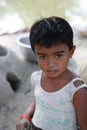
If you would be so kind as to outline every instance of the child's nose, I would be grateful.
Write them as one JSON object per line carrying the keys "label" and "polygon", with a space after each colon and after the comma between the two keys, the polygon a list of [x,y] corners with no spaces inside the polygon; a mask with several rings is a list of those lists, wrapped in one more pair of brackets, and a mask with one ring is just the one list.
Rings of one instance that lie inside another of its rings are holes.
{"label": "child's nose", "polygon": [[51,68],[52,67],[56,66],[56,60],[53,58],[49,58],[48,60],[48,64]]}

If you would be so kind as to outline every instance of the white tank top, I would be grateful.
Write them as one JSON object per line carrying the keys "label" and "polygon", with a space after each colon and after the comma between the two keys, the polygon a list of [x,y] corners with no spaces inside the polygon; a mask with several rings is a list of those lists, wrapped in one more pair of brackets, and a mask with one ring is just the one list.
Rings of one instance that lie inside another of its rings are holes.
{"label": "white tank top", "polygon": [[74,95],[80,88],[87,87],[87,85],[83,83],[83,84],[77,87],[74,86],[73,82],[75,82],[77,80],[82,80],[79,78],[75,78],[69,82],[69,83],[59,90],[55,92],[46,92],[41,86],[41,81],[42,71],[36,71],[38,72],[34,72],[31,77],[31,83],[32,85],[35,89],[35,91],[36,107],[34,115],[32,119],[32,122],[35,126],[40,128],[44,130],[77,130],[77,119],[75,110],[73,102],[73,97]]}

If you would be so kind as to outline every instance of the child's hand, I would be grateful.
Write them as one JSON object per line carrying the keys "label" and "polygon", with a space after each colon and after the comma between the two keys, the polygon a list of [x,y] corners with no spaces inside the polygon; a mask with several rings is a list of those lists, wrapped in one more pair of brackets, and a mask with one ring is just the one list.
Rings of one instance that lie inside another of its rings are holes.
{"label": "child's hand", "polygon": [[16,126],[16,130],[27,130],[28,127],[28,130],[29,130],[30,124],[29,120],[28,120],[25,118],[21,119],[20,121]]}

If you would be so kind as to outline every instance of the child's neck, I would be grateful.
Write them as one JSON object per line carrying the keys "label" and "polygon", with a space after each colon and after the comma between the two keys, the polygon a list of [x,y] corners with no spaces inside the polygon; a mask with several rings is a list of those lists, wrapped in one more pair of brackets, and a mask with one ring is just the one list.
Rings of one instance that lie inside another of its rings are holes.
{"label": "child's neck", "polygon": [[42,88],[49,92],[53,92],[58,90],[62,88],[69,82],[74,78],[74,75],[67,69],[63,74],[57,77],[53,78],[51,78],[45,75],[42,76],[41,84]]}

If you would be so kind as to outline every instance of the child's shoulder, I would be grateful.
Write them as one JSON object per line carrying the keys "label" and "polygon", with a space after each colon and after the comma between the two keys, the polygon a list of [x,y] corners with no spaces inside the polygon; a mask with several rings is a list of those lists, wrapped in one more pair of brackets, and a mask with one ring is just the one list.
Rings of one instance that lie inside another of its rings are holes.
{"label": "child's shoulder", "polygon": [[35,84],[39,83],[41,78],[41,75],[42,71],[36,71],[32,73],[31,76],[31,85],[34,86],[35,86]]}
{"label": "child's shoulder", "polygon": [[[87,89],[87,86],[81,78],[77,76],[72,79],[71,81],[69,82],[69,84],[68,84],[68,90],[69,90],[71,97],[71,100],[73,101],[73,98],[76,92],[80,90],[84,90],[85,89],[87,91],[86,89]],[[83,88],[84,88],[84,89]]]}
{"label": "child's shoulder", "polygon": [[37,70],[39,71],[34,71],[31,75],[31,77],[40,76],[42,72],[41,70]]}
{"label": "child's shoulder", "polygon": [[69,78],[70,82],[69,80],[69,83],[73,84],[74,87],[77,88],[84,86],[86,86],[87,88],[87,86],[84,82],[80,76],[81,75],[79,75],[75,73],[70,71]]}

